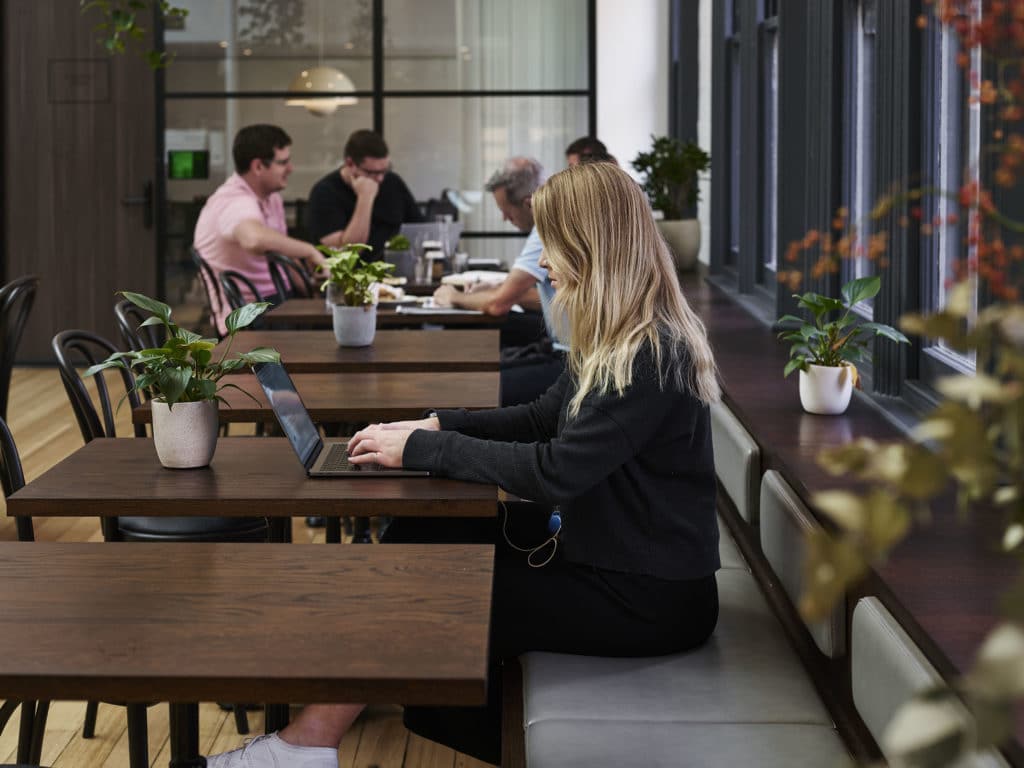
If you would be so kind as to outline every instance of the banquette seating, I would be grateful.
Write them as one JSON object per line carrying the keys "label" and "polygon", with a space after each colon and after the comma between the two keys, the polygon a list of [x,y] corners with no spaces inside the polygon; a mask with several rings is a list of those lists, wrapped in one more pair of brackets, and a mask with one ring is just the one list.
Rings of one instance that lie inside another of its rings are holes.
{"label": "banquette seating", "polygon": [[[722,502],[745,538],[753,542],[768,567],[763,578],[757,579],[727,528],[720,523],[719,622],[712,639],[699,650],[661,657],[627,659],[587,657],[535,652],[521,656],[523,745],[506,748],[506,759],[523,757],[530,768],[573,768],[630,765],[697,768],[746,765],[819,768],[842,765],[849,754],[805,664],[765,595],[772,592],[792,607],[802,594],[805,532],[820,525],[781,474],[772,470],[762,473],[759,445],[725,404],[712,408],[713,440]],[[921,689],[942,684],[940,676],[876,598],[863,598],[856,606],[848,633],[846,605],[838,605],[825,620],[797,628],[804,646],[825,665],[849,664],[848,680],[857,717],[877,743],[899,705]],[[972,758],[966,765],[986,768],[1007,764],[994,752]]]}

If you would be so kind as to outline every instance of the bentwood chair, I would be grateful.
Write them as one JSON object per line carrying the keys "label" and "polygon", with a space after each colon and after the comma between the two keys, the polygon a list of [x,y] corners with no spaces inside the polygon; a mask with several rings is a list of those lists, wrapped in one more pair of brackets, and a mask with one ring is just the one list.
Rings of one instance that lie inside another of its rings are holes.
{"label": "bentwood chair", "polygon": [[[5,728],[10,719],[20,706],[21,710],[17,751],[17,760],[19,766],[38,765],[41,754],[42,742],[48,711],[49,702],[23,701],[5,701],[0,708],[0,732]],[[21,461],[11,433],[5,421],[0,417],[0,480],[5,498],[22,488],[25,484]],[[31,518],[17,518],[19,541],[34,541],[34,536]],[[19,768],[16,766],[2,765],[0,768]]]}
{"label": "bentwood chair", "polygon": [[303,263],[285,255],[274,252],[267,252],[265,256],[267,260],[268,269],[278,295],[283,300],[289,298],[314,298],[317,294],[312,275],[307,271]]}
{"label": "bentwood chair", "polygon": [[250,279],[241,273],[233,270],[225,270],[219,273],[220,284],[227,302],[232,310],[237,309],[250,302],[262,302],[264,299]]}
{"label": "bentwood chair", "polygon": [[219,315],[221,308],[227,304],[221,285],[213,269],[194,247],[190,247],[190,252],[193,262],[197,269],[199,278],[205,290],[207,315],[213,327],[213,334],[218,332],[213,318]]}
{"label": "bentwood chair", "polygon": [[39,280],[38,276],[28,275],[16,279],[0,288],[0,399],[0,417],[6,418],[11,378],[16,352],[32,307]]}
{"label": "bentwood chair", "polygon": [[122,299],[115,304],[114,311],[119,332],[127,349],[135,352],[161,346],[165,339],[165,328],[161,325],[141,325],[152,315],[126,299]]}
{"label": "bentwood chair", "polygon": [[[117,438],[111,381],[119,389],[124,389],[128,407],[135,408],[141,403],[131,373],[123,368],[114,368],[94,375],[95,398],[85,385],[80,370],[100,362],[119,350],[105,338],[87,331],[69,330],[55,335],[52,344],[64,386],[85,442],[100,438]],[[123,516],[101,518],[105,541],[161,541],[263,542],[268,540],[269,528],[266,518],[176,517]],[[132,739],[140,751],[138,764],[132,759],[131,768],[147,766],[145,705],[129,704],[128,708],[130,752]],[[89,702],[83,734],[87,739],[93,735],[96,718],[96,702]],[[239,733],[248,733],[248,726],[244,710],[241,705],[234,708]],[[135,722],[133,735],[133,707],[141,707],[141,722]],[[145,437],[143,425],[133,425],[134,436]]]}

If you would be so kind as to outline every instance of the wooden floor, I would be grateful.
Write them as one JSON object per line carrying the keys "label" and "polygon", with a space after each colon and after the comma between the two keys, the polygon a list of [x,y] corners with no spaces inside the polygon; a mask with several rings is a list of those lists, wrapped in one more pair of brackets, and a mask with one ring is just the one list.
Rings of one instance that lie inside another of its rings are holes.
{"label": "wooden floor", "polygon": [[[8,411],[9,423],[20,453],[28,482],[82,445],[82,439],[55,368],[27,368],[14,371]],[[339,765],[343,768],[420,768],[482,768],[485,764],[409,733],[402,725],[399,706],[368,708],[343,740],[339,748]],[[86,740],[81,737],[85,706],[84,702],[54,702],[50,708],[41,764],[55,768],[128,768],[128,748],[124,708],[112,705],[101,705],[94,739]],[[200,707],[200,745],[205,755],[240,747],[246,738],[237,734],[232,716],[210,702]],[[97,518],[52,518],[34,525],[37,541],[103,541]],[[167,706],[158,704],[149,709],[149,753],[152,766],[167,766],[169,758]],[[14,763],[18,728],[16,716],[0,734],[0,763]],[[323,529],[309,529],[302,520],[294,521],[293,540],[299,543],[323,543]],[[0,540],[17,540],[14,522],[4,514],[0,519]],[[263,712],[248,712],[251,735],[263,733]],[[122,434],[130,435],[130,411],[124,406],[118,415]],[[242,431],[232,427],[232,435]]]}

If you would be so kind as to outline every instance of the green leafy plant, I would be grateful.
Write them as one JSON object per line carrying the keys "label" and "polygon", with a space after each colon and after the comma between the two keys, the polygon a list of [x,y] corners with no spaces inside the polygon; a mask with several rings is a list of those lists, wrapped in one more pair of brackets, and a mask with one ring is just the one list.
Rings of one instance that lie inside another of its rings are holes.
{"label": "green leafy plant", "polygon": [[695,206],[699,199],[698,174],[707,170],[710,165],[710,155],[693,142],[684,143],[671,137],[656,137],[652,135],[652,151],[639,153],[632,163],[633,168],[644,176],[642,185],[654,208],[663,212],[665,220],[683,219],[685,211]]}
{"label": "green leafy plant", "polygon": [[[809,365],[836,367],[870,357],[868,343],[878,335],[899,343],[909,343],[908,339],[904,334],[888,325],[874,322],[859,323],[852,310],[857,303],[874,297],[880,290],[880,276],[853,279],[841,288],[841,298],[837,299],[812,292],[794,295],[800,307],[809,311],[813,317],[813,323],[809,323],[796,316],[787,314],[778,319],[778,324],[799,323],[799,329],[782,331],[778,337],[792,343],[790,359],[784,369],[784,377],[796,370],[807,371]],[[838,317],[828,320],[833,313],[838,313]]]}
{"label": "green leafy plant", "polygon": [[[98,12],[102,20],[93,29],[102,35],[98,41],[110,54],[120,54],[126,52],[127,42],[143,40],[147,29],[139,23],[139,14],[155,7],[167,23],[173,20],[182,20],[189,14],[187,9],[175,6],[166,0],[154,0],[150,3],[146,0],[80,0],[79,4],[82,14]],[[168,53],[150,49],[143,55],[152,69],[160,69],[167,65],[172,58]]]}
{"label": "green leafy plant", "polygon": [[120,294],[137,306],[153,314],[139,326],[164,325],[167,340],[161,347],[113,354],[104,361],[90,367],[84,375],[91,376],[106,369],[120,367],[135,373],[134,390],[146,390],[172,408],[175,403],[208,400],[224,401],[217,393],[226,386],[245,391],[233,384],[219,384],[222,377],[245,366],[268,362],[280,362],[280,354],[271,348],[261,347],[228,359],[232,342],[238,331],[248,326],[271,305],[267,302],[251,303],[232,311],[225,320],[228,341],[219,360],[213,362],[213,351],[218,342],[177,326],[171,319],[171,310],[168,305],[140,294],[126,291]]}
{"label": "green leafy plant", "polygon": [[398,233],[385,243],[385,250],[398,251],[405,251],[411,248],[410,242],[407,236]]}
{"label": "green leafy plant", "polygon": [[364,261],[361,256],[361,251],[371,251],[372,247],[365,244],[351,244],[339,249],[321,245],[316,247],[327,257],[321,269],[326,271],[327,278],[321,289],[327,290],[328,285],[332,285],[341,293],[345,306],[366,306],[374,303],[373,285],[381,282],[395,269],[395,265],[381,261]]}

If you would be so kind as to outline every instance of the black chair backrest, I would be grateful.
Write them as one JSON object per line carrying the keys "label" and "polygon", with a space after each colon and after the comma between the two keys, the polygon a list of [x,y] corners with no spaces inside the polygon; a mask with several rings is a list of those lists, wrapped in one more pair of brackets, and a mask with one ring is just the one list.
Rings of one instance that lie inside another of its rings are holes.
{"label": "black chair backrest", "polygon": [[[110,381],[116,381],[116,377],[120,377],[127,400],[125,406],[133,409],[140,405],[140,396],[134,389],[134,378],[130,372],[122,368],[109,369],[92,377],[96,388],[95,401],[84,382],[80,370],[104,360],[111,354],[120,351],[108,340],[96,334],[81,330],[68,330],[57,334],[52,340],[52,347],[58,362],[61,378],[86,444],[96,438],[116,437],[115,409],[118,401],[112,401]],[[134,427],[135,437],[146,437],[145,426],[137,423]]]}
{"label": "black chair backrest", "polygon": [[[19,455],[12,435],[6,421],[0,418],[0,484],[5,498],[22,488],[25,484],[24,475]],[[33,541],[35,537],[31,518],[18,517],[16,521],[18,536],[20,541]]]}
{"label": "black chair backrest", "polygon": [[32,307],[39,280],[36,275],[27,275],[16,279],[0,288],[0,399],[0,417],[6,418],[10,387],[10,382],[17,349]]}
{"label": "black chair backrest", "polygon": [[[233,309],[237,309],[250,302],[260,302],[264,300],[249,278],[243,274],[233,270],[225,270],[219,273],[220,283],[229,306]],[[244,291],[248,291],[249,296],[245,295]]]}
{"label": "black chair backrest", "polygon": [[199,277],[204,287],[210,316],[217,316],[227,301],[221,286],[213,269],[194,247],[190,247],[191,257],[197,269]]}
{"label": "black chair backrest", "polygon": [[162,324],[145,326],[140,325],[152,315],[126,299],[122,299],[115,304],[114,310],[118,327],[122,339],[128,350],[137,351],[158,347],[162,345],[166,337],[166,329]]}
{"label": "black chair backrest", "polygon": [[289,298],[314,298],[316,290],[312,278],[302,263],[285,255],[274,252],[266,252],[266,256],[269,272],[277,293],[282,300]]}

